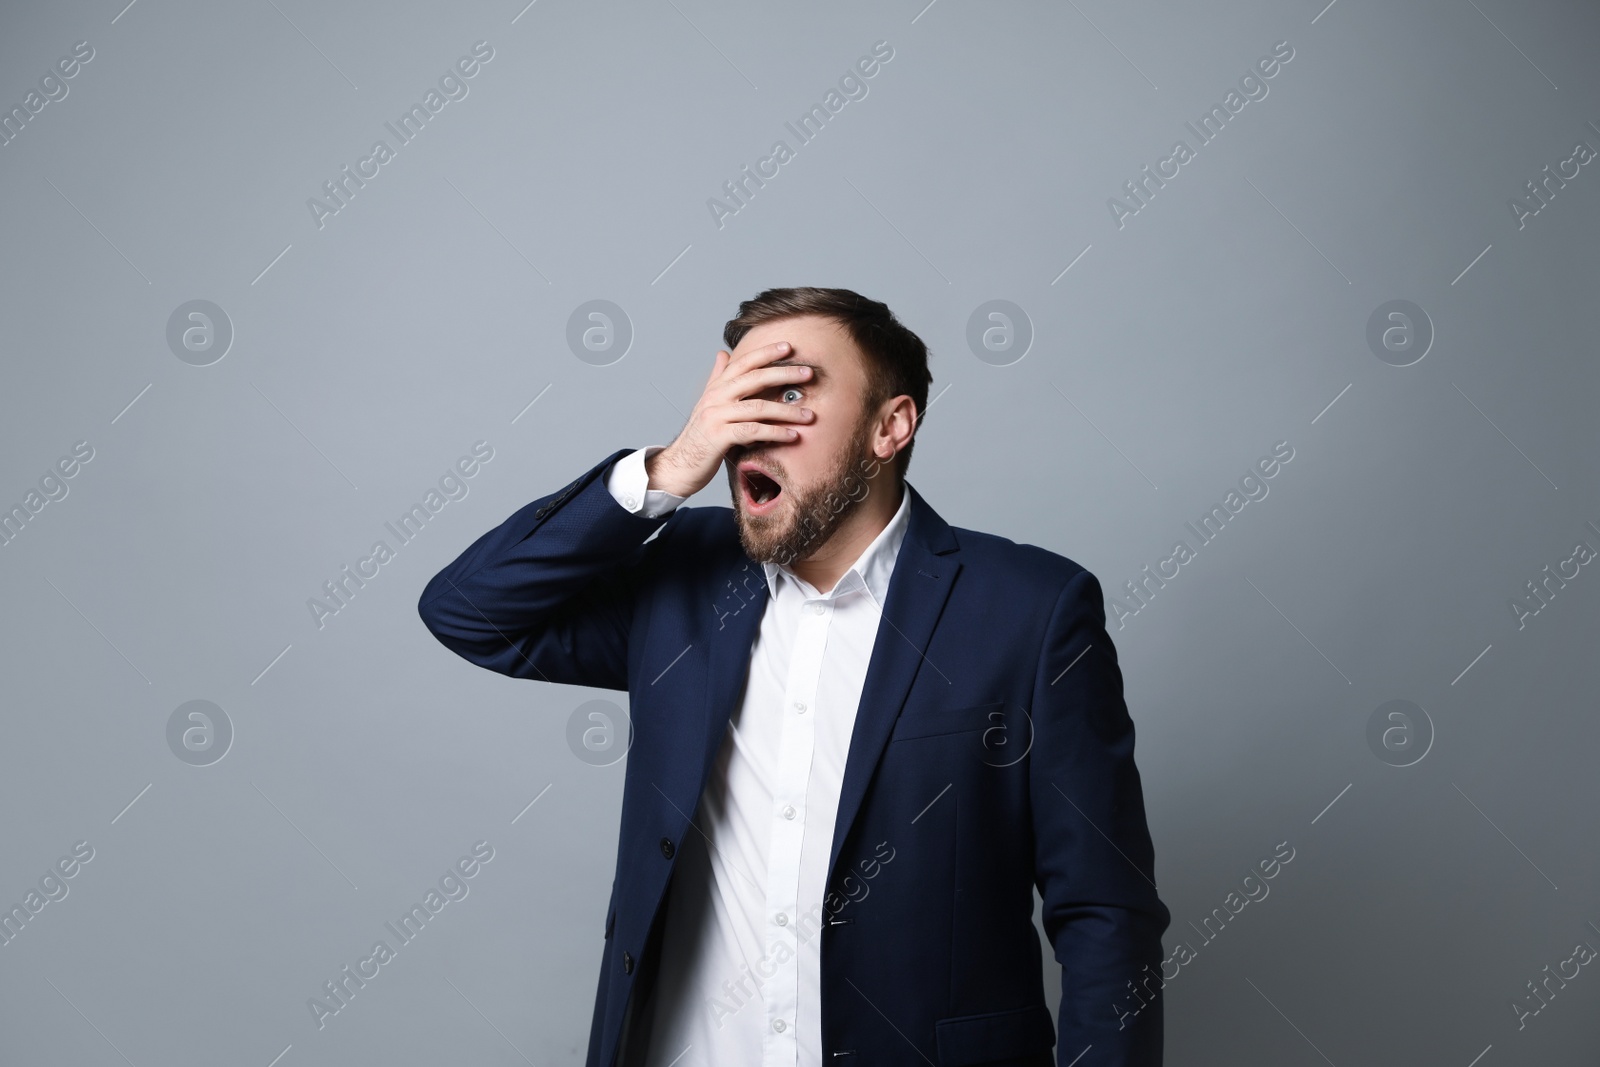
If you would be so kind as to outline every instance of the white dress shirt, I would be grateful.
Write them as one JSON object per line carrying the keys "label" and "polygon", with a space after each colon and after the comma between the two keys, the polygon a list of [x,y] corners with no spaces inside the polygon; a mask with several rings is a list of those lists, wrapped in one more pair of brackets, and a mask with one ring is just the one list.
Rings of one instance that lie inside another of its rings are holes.
{"label": "white dress shirt", "polygon": [[[750,669],[693,820],[681,844],[668,898],[647,1067],[822,1067],[820,1020],[820,944],[827,868],[848,748],[887,590],[909,519],[909,494],[904,492],[897,513],[829,592],[823,593],[785,567],[763,563],[770,594],[751,651]],[[607,475],[607,489],[626,510],[658,518],[686,499],[648,486],[644,461],[660,447],[639,450],[618,461]]]}

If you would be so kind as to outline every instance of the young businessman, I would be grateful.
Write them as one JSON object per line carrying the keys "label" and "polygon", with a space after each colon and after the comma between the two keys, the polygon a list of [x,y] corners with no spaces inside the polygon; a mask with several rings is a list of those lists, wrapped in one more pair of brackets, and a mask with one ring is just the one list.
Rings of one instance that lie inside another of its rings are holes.
{"label": "young businessman", "polygon": [[[1170,917],[1157,894],[1131,723],[1096,577],[1064,556],[947,524],[903,478],[931,381],[925,345],[881,304],[844,289],[771,289],[742,304],[685,428],[669,446],[614,452],[559,492],[524,506],[431,580],[418,603],[422,619],[444,645],[475,664],[513,676],[628,691],[632,724],[616,866],[587,1060],[589,1067],[875,1067],[900,1064],[1159,1065],[1162,1051],[1161,939]],[[1058,1041],[1043,994],[1041,948],[1032,920],[1034,885],[1062,980]],[[722,468],[726,468],[734,508],[680,508]]]}

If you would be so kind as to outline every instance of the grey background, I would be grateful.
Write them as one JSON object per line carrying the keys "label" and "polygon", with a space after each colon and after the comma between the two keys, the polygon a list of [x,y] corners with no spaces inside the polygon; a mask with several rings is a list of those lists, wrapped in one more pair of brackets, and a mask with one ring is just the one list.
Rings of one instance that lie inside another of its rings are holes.
{"label": "grey background", "polygon": [[[1520,230],[1507,202],[1581,140],[1600,148],[1600,30],[1593,5],[1471,0],[1303,3],[725,3],[215,4],[9,4],[0,20],[0,106],[10,110],[81,39],[95,55],[1,152],[0,504],[9,509],[79,440],[95,455],[0,553],[5,689],[0,778],[0,900],[9,908],[80,840],[95,854],[0,952],[0,1059],[9,1064],[578,1063],[586,1044],[625,766],[586,764],[567,744],[569,716],[602,692],[521,683],[472,668],[437,645],[413,610],[423,583],[482,532],[619,447],[669,442],[694,402],[736,303],[773,284],[849,286],[886,302],[931,345],[936,385],[909,478],[950,522],[1045,546],[1090,567],[1114,597],[1280,440],[1295,459],[1114,638],[1123,665],[1170,932],[1197,952],[1165,989],[1168,1064],[1577,1064],[1594,1062],[1600,977],[1588,966],[1520,1029],[1512,1002],[1583,942],[1600,947],[1594,643],[1600,582],[1588,566],[1521,628],[1509,602],[1582,541],[1600,549],[1593,320],[1599,175],[1590,163]],[[306,1004],[479,840],[496,854],[412,944],[321,1030]],[[306,205],[480,39],[494,58],[321,229]],[[306,601],[359,558],[480,439],[495,456],[338,614],[317,627]],[[1121,229],[1106,206],[1282,39],[1295,57]],[[1425,359],[1395,368],[1367,347],[1368,317],[1395,298],[1420,304],[1436,332]],[[968,316],[994,298],[1022,307],[1035,335],[1024,358],[996,367],[967,348]],[[599,367],[568,349],[567,317],[593,298],[619,304],[635,334],[624,357]],[[1373,711],[1399,698],[1424,708],[1434,736],[1420,763],[1392,767],[1366,741]],[[235,334],[224,358],[193,367],[166,344],[168,317],[197,298],[220,306]],[[234,734],[224,759],[193,767],[168,747],[168,719],[191,699],[222,707]],[[810,145],[786,129],[881,39],[895,54]],[[782,137],[796,157],[719,229],[705,202]],[[1295,857],[1211,944],[1194,929],[1282,841]],[[694,503],[727,503],[719,481]]]}

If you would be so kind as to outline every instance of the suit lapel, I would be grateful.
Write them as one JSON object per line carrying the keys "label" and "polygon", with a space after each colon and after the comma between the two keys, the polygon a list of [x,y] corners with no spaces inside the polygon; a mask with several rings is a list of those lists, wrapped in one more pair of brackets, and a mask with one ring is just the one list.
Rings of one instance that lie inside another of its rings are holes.
{"label": "suit lapel", "polygon": [[763,569],[744,555],[735,540],[734,562],[719,566],[716,578],[715,620],[708,628],[709,655],[705,701],[702,714],[704,723],[697,791],[687,802],[697,804],[738,699],[750,664],[751,651],[767,604],[769,593]]}
{"label": "suit lapel", "polygon": [[[911,499],[908,527],[895,563],[857,711],[842,783],[828,867],[828,884],[841,847],[855,819],[884,747],[919,669],[926,667],[936,681],[946,681],[937,665],[925,661],[926,648],[961,567],[957,541],[949,526],[908,483],[905,488]],[[696,806],[712,767],[749,668],[751,652],[769,595],[763,570],[736,551],[734,562],[719,566],[716,576],[717,620],[708,628],[709,652],[698,791],[684,801]]]}
{"label": "suit lapel", "polygon": [[895,563],[857,711],[842,783],[825,885],[832,885],[834,865],[862,802],[888,738],[919,670],[927,670],[934,681],[948,682],[937,665],[925,660],[925,651],[961,566],[957,541],[947,524],[908,483],[911,505],[908,528]]}

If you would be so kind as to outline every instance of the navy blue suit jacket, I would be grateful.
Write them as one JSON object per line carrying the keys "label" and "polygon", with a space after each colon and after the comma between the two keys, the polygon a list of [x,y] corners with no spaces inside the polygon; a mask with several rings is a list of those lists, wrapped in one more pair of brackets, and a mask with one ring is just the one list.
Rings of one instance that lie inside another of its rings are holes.
{"label": "navy blue suit jacket", "polygon": [[[1158,897],[1131,722],[1096,576],[1048,550],[948,525],[910,485],[910,523],[895,564],[850,743],[832,841],[820,950],[823,1061],[830,1066],[1050,1064],[1055,1035],[1044,998],[1040,941],[1032,921],[1034,885],[1043,899],[1043,924],[1063,974],[1056,1062],[1079,1066],[1160,1064],[1163,1000],[1155,996],[1169,912]],[[689,825],[742,686],[768,593],[762,568],[743,555],[731,509],[681,506],[664,520],[628,513],[606,490],[604,475],[622,448],[563,488],[518,510],[432,579],[419,600],[420,617],[443,645],[477,665],[511,676],[628,692],[633,741],[627,759],[617,859],[587,1061],[589,1067],[612,1067],[626,1010],[660,976],[652,966],[677,844],[696,831]]]}

